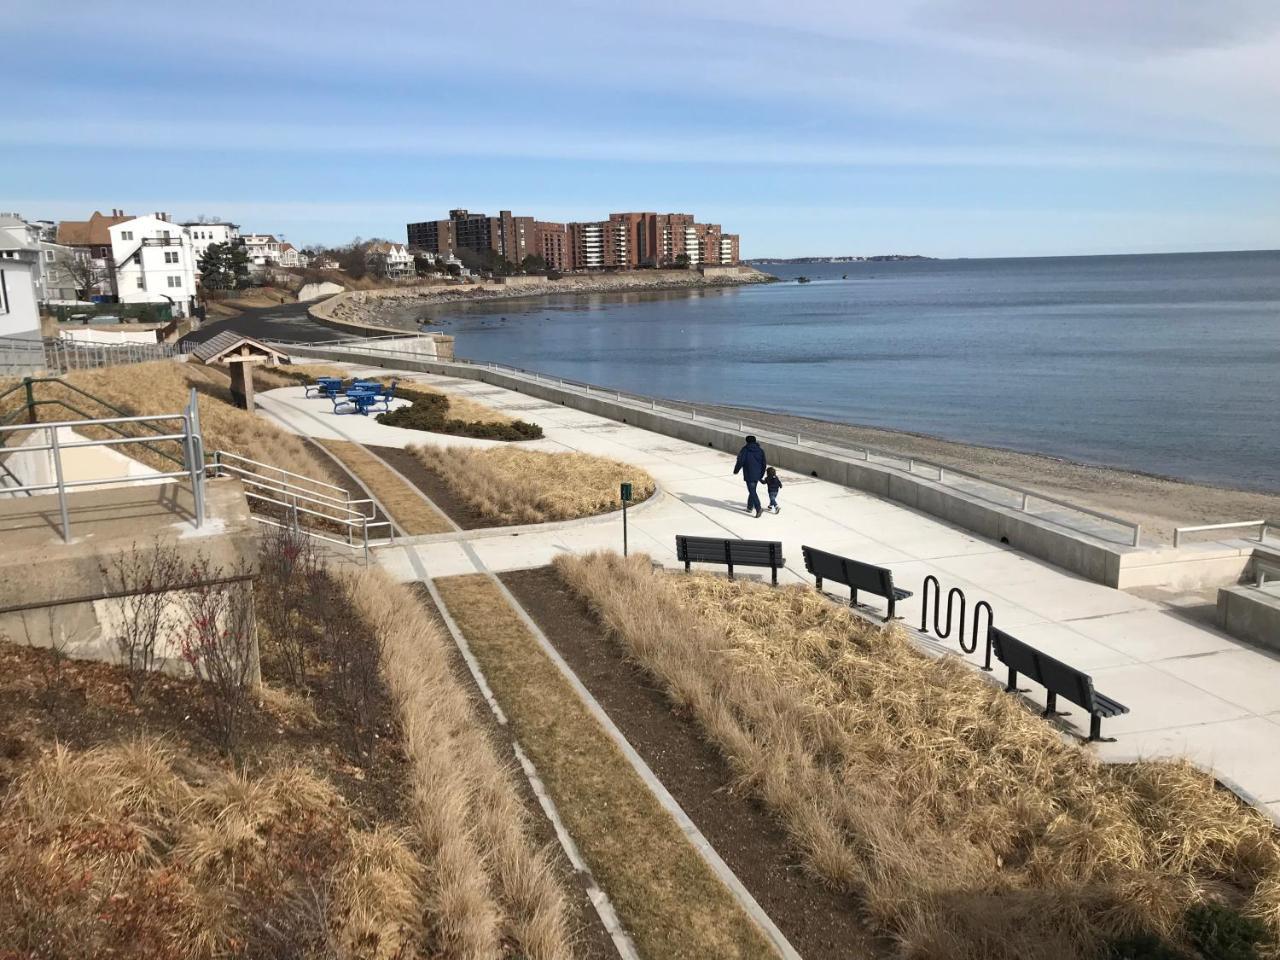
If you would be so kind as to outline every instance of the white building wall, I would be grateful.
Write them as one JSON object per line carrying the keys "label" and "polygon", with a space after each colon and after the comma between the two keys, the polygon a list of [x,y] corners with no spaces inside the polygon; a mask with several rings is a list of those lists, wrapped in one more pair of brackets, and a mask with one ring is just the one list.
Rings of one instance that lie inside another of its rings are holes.
{"label": "white building wall", "polygon": [[190,236],[197,264],[209,246],[216,244],[225,244],[237,242],[240,236],[238,227],[234,224],[216,223],[189,223],[181,225],[186,228]]}
{"label": "white building wall", "polygon": [[196,296],[196,260],[191,239],[185,227],[153,216],[136,218],[110,227],[115,262],[118,294],[121,303],[130,304],[142,303],[171,304],[175,316],[186,316],[191,298]]}
{"label": "white building wall", "polygon": [[35,282],[35,259],[29,251],[0,250],[0,337],[14,337],[39,340],[40,336],[40,325]]}

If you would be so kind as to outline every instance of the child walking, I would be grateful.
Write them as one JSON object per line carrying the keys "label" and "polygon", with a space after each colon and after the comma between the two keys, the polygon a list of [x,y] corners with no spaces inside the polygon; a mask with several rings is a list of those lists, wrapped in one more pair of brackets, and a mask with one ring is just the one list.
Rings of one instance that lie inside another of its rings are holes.
{"label": "child walking", "polygon": [[769,505],[768,509],[775,514],[779,513],[780,509],[777,500],[778,494],[782,485],[782,481],[777,475],[774,467],[768,467],[764,478],[764,482],[767,488],[769,500]]}

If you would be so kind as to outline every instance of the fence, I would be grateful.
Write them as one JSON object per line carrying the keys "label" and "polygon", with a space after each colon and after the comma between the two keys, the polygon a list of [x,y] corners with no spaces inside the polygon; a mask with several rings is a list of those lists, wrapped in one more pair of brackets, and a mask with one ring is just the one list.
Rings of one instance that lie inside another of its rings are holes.
{"label": "fence", "polygon": [[63,374],[71,371],[143,362],[174,357],[178,353],[172,344],[121,343],[61,340],[43,340],[0,337],[0,376],[24,376],[42,373]]}
{"label": "fence", "polygon": [[1192,533],[1229,530],[1259,528],[1257,542],[1264,542],[1267,538],[1271,528],[1280,529],[1280,523],[1264,520],[1253,520],[1245,521],[1182,527],[1176,528],[1174,532],[1174,548],[1179,547],[1184,535]]}
{"label": "fence", "polygon": [[[651,396],[613,389],[497,363],[454,360],[432,360],[447,374],[452,367],[494,371],[532,383],[549,385],[563,391],[610,400],[640,410],[648,410],[706,425],[752,433],[771,442],[857,460],[919,476],[988,503],[1027,514],[1054,525],[1104,541],[1137,547],[1141,538],[1141,524],[1009,483],[992,480],[956,467],[861,444],[811,430],[792,433],[752,422],[747,416],[729,418],[699,414],[695,406],[663,401]],[[413,337],[412,332],[373,338],[354,338],[305,344],[286,341],[271,342],[282,350],[324,355],[329,352],[352,354],[394,362],[423,362],[423,353],[384,346],[375,341]]]}
{"label": "fence", "polygon": [[[187,408],[179,413],[0,425],[0,447],[14,434],[45,433],[46,442],[42,444],[24,444],[21,449],[25,452],[49,451],[54,478],[52,482],[23,484],[15,482],[3,488],[7,494],[56,492],[63,540],[70,543],[72,536],[67,494],[69,489],[151,483],[158,479],[189,478],[194,502],[193,524],[197,529],[204,524],[204,458],[195,388],[192,388]],[[63,455],[66,450],[90,447],[117,447],[140,443],[149,444],[167,441],[178,443],[183,454],[178,469],[172,471],[68,481],[65,477]],[[58,438],[61,429],[82,429],[86,427],[101,427],[117,435],[99,439],[88,438],[67,442]],[[154,431],[143,436],[123,435],[124,424],[145,424]],[[156,429],[155,424],[178,424]]]}

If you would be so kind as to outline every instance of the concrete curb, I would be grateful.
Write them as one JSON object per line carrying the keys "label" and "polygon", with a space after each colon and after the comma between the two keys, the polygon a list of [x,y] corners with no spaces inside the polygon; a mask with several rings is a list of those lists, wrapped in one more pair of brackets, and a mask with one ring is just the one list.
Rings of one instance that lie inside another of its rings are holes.
{"label": "concrete curb", "polygon": [[[622,960],[640,960],[638,951],[622,924],[607,895],[599,885],[564,824],[534,765],[525,753],[516,738],[511,736],[513,751],[530,786],[552,826],[563,851],[574,869],[583,876],[588,897]],[[450,635],[463,657],[473,678],[499,724],[508,727],[508,719],[496,699],[478,662],[414,549],[405,545],[404,552],[415,572],[428,591],[440,614]]]}
{"label": "concrete curb", "polygon": [[726,887],[784,960],[801,960],[800,955],[689,817],[613,722],[607,713],[560,655],[531,617],[502,581],[487,568],[475,552],[464,541],[463,548],[477,569],[489,577],[539,644],[545,654],[556,666],[597,722],[613,741],[715,875]]}

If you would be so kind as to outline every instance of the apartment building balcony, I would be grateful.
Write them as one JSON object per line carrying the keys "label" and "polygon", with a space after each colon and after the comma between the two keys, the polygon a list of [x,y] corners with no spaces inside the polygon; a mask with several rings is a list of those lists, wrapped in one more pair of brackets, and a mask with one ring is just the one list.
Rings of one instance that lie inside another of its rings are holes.
{"label": "apartment building balcony", "polygon": [[183,246],[181,238],[175,237],[167,238],[142,238],[141,245],[145,247],[149,246],[154,247],[158,247]]}

